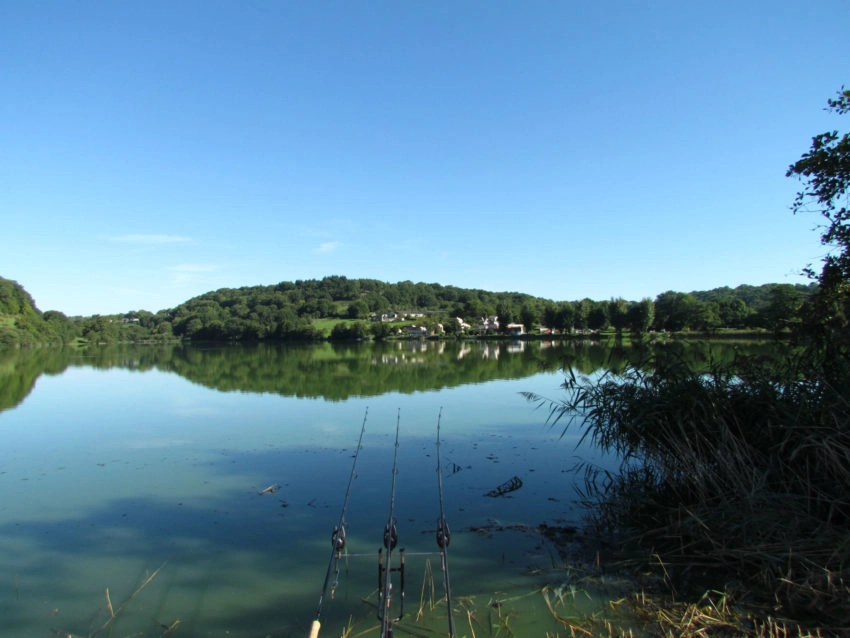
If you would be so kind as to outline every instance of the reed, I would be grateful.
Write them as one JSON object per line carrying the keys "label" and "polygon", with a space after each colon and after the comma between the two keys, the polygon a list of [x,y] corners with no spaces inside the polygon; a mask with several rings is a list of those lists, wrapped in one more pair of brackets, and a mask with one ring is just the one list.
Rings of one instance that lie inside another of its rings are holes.
{"label": "reed", "polygon": [[[94,638],[107,631],[122,611],[154,580],[166,563],[165,562],[152,572],[147,574],[141,583],[121,604],[118,608],[114,608],[110,596],[108,586],[105,591],[106,604],[109,615],[107,619],[100,627],[90,634],[90,638]],[[164,626],[165,634],[171,633],[180,624],[179,620],[171,624]]]}
{"label": "reed", "polygon": [[108,611],[110,616],[110,620],[114,619],[115,613],[111,601],[108,586],[105,590],[105,595],[107,606]]}
{"label": "reed", "polygon": [[514,615],[512,611],[503,612],[503,605],[491,605],[489,609],[491,612],[495,609],[496,615],[495,622],[491,618],[491,632],[494,637],[503,636],[509,637],[514,635],[511,625],[511,621]]}
{"label": "reed", "polygon": [[[529,393],[526,398],[548,406],[550,423],[580,428],[582,438],[621,458],[620,472],[610,473],[585,465],[585,483],[580,495],[591,508],[591,523],[601,531],[619,533],[634,562],[656,562],[672,590],[704,585],[704,581],[738,583],[756,603],[802,622],[816,622],[832,628],[850,626],[850,400],[850,375],[828,377],[800,356],[773,367],[759,362],[740,362],[736,369],[694,372],[675,360],[649,362],[594,381],[569,376],[565,384],[568,399],[554,402]],[[698,617],[707,623],[713,612],[693,608],[690,619],[679,618],[680,628]]]}
{"label": "reed", "polygon": [[[555,620],[563,625],[570,630],[571,635],[581,634],[582,635],[591,636],[595,635],[591,631],[584,628],[578,623],[582,621],[572,618],[568,618],[559,614],[549,596],[550,588],[544,587],[541,591],[543,598],[550,613]],[[556,601],[563,602],[563,598],[558,596]]]}
{"label": "reed", "polygon": [[474,597],[462,596],[458,596],[456,600],[459,610],[466,615],[469,627],[471,638],[476,638],[474,624],[480,626],[478,615],[475,608],[475,602]]}
{"label": "reed", "polygon": [[[608,609],[586,614],[575,614],[573,597],[566,594],[566,588],[562,586],[563,594],[550,587],[544,587],[541,592],[549,612],[571,637],[594,636],[613,638],[633,638],[637,635],[670,638],[691,638],[711,636],[745,636],[753,638],[820,638],[824,636],[846,635],[839,631],[805,627],[786,618],[777,617],[774,609],[758,608],[738,593],[716,590],[708,590],[688,601],[682,599],[692,597],[658,589],[654,582],[647,582],[647,588],[632,592],[618,599],[609,601]],[[594,582],[595,576],[588,574],[580,579],[587,582]]]}
{"label": "reed", "polygon": [[433,611],[436,606],[436,599],[435,584],[430,560],[426,560],[418,610],[416,616],[416,620],[419,621],[423,619],[425,614],[426,600],[429,611]]}

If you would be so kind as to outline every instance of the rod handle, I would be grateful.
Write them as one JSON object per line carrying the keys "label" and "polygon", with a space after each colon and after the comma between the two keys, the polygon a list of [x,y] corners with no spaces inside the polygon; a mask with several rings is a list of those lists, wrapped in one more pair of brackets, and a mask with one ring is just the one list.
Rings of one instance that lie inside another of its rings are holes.
{"label": "rod handle", "polygon": [[315,619],[312,624],[310,633],[308,638],[318,638],[321,625],[319,619]]}

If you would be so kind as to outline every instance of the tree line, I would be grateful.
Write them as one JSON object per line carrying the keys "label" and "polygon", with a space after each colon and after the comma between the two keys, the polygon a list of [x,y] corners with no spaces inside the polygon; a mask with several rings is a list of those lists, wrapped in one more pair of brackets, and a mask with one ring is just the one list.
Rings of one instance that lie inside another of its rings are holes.
{"label": "tree line", "polygon": [[[300,280],[267,286],[224,288],[195,297],[176,307],[154,313],[142,309],[121,314],[70,318],[57,311],[40,312],[29,294],[18,283],[0,277],[0,348],[48,343],[68,343],[76,339],[99,343],[183,340],[266,342],[314,341],[388,337],[399,331],[399,325],[380,321],[382,313],[417,314],[410,322],[450,336],[466,331],[476,333],[478,319],[497,315],[503,332],[508,324],[522,324],[529,333],[545,329],[555,334],[610,330],[629,333],[698,331],[712,332],[724,329],[759,329],[780,332],[800,322],[805,303],[816,289],[816,285],[769,284],[686,293],[667,291],[652,299],[630,301],[620,298],[602,301],[588,299],[558,302],[517,292],[494,292],[410,281],[388,283],[370,279],[350,279],[343,276],[329,276],[319,280]],[[471,326],[463,329],[458,318]]]}

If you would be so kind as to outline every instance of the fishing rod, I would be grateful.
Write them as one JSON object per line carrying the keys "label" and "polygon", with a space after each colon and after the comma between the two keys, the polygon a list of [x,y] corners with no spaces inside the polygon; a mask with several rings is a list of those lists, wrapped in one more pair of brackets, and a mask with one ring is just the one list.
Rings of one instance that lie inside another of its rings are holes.
{"label": "fishing rod", "polygon": [[440,457],[440,430],[442,411],[442,406],[438,414],[437,429],[437,466],[439,501],[439,517],[437,526],[436,537],[437,544],[440,549],[441,563],[447,607],[449,631],[449,638],[456,638],[452,610],[451,589],[448,565],[447,548],[450,542],[451,534],[444,513],[444,506],[442,476],[442,469]]}
{"label": "fishing rod", "polygon": [[[400,408],[397,415],[394,456],[392,475],[392,483],[388,521],[385,527],[383,539],[383,548],[378,549],[378,604],[377,615],[381,623],[381,638],[393,638],[393,624],[402,618],[404,614],[404,547],[399,552],[400,558],[398,567],[392,567],[392,554],[398,542],[397,524],[394,513],[395,502],[396,482],[398,471],[398,446],[400,415]],[[400,606],[398,615],[394,618],[390,613],[390,608],[392,593],[392,572],[399,572],[400,580]],[[387,562],[384,568],[383,555],[383,549],[387,549]]]}
{"label": "fishing rod", "polygon": [[332,571],[334,574],[334,580],[331,586],[331,598],[338,584],[339,568],[339,560],[346,541],[345,528],[345,514],[353,481],[356,475],[356,466],[362,444],[368,413],[368,406],[365,411],[358,442],[355,452],[338,524],[334,526],[331,538],[332,547],[322,590],[316,612],[316,616],[312,624],[309,638],[318,638],[321,625],[320,618]]}

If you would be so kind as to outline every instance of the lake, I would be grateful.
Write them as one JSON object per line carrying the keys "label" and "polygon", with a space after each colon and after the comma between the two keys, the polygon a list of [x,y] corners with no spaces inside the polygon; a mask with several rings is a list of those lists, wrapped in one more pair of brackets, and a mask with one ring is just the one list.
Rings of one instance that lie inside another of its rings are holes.
{"label": "lake", "polygon": [[[594,541],[581,533],[582,509],[575,503],[578,460],[613,468],[617,463],[577,444],[579,433],[546,424],[546,412],[523,399],[521,391],[559,399],[566,369],[589,375],[624,365],[629,353],[587,343],[410,341],[385,344],[230,347],[147,346],[93,349],[87,351],[45,350],[0,352],[0,435],[0,632],[5,637],[74,636],[307,636],[314,620],[331,554],[331,534],[340,517],[364,418],[365,428],[345,513],[347,541],[334,594],[323,597],[321,636],[377,635],[378,554],[392,501],[400,545],[405,548],[404,618],[395,626],[399,635],[448,635],[447,612],[435,533],[439,511],[436,437],[438,416],[441,424],[441,465],[445,514],[453,535],[447,552],[457,635],[568,636],[567,620],[606,609],[619,586],[602,578],[578,580],[572,568],[592,550]],[[694,344],[688,355],[702,361],[731,360],[743,345]],[[401,573],[394,572],[391,611],[399,612]],[[398,424],[396,490],[392,492]],[[518,485],[498,497],[486,494]]]}

